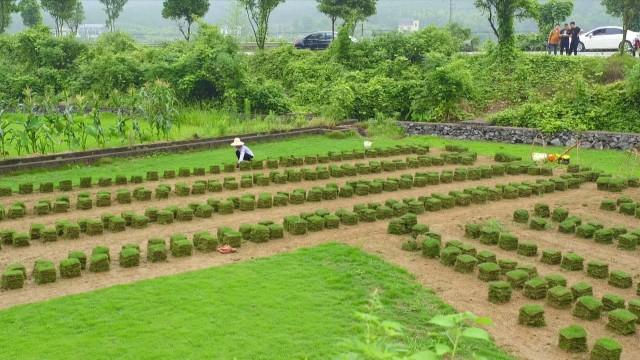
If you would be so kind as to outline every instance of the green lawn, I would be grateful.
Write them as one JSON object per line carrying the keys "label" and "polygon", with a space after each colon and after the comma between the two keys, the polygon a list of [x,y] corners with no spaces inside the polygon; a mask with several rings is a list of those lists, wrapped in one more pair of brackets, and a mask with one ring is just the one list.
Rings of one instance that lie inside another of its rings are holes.
{"label": "green lawn", "polygon": [[[144,174],[149,170],[157,170],[161,172],[166,169],[176,169],[180,167],[196,167],[235,161],[234,150],[229,148],[178,153],[174,154],[160,154],[143,158],[125,159],[115,159],[109,164],[86,166],[72,166],[56,170],[41,170],[3,176],[0,180],[0,186],[12,186],[16,191],[19,183],[26,182],[40,183],[46,181],[57,181],[71,179],[76,185],[82,176],[93,176],[94,181],[103,176]],[[323,154],[329,151],[349,150],[362,148],[363,139],[357,136],[353,136],[338,140],[323,136],[309,136],[268,143],[248,144],[252,149],[258,158],[276,157],[291,155]],[[519,145],[474,141],[457,141],[425,136],[416,136],[399,139],[378,136],[373,139],[374,146],[388,146],[396,144],[429,144],[435,147],[442,147],[446,144],[454,143],[466,146],[482,155],[493,156],[496,152],[503,151],[529,158],[532,149],[531,145]],[[604,150],[581,150],[579,159],[572,153],[574,162],[600,169],[610,173],[624,175],[637,174],[640,169],[638,162],[622,151]],[[546,152],[562,152],[561,148],[547,147]],[[542,151],[537,148],[533,151]]]}
{"label": "green lawn", "polygon": [[[424,334],[427,320],[436,313],[445,313],[453,311],[432,293],[422,287],[405,271],[352,247],[334,243],[247,262],[140,282],[8,309],[0,312],[0,358],[5,359],[175,359],[329,359],[341,352],[340,341],[361,334],[362,326],[355,320],[354,312],[362,311],[372,291],[379,288],[383,307],[377,315],[384,319],[398,321],[410,329],[405,342],[416,348],[423,348],[429,340]],[[465,354],[475,352],[493,360],[510,358],[490,343],[468,343],[463,346]]]}

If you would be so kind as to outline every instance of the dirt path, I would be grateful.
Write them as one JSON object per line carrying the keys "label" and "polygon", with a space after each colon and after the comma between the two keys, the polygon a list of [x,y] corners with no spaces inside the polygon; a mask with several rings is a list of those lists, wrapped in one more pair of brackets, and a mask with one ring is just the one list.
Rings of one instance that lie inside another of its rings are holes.
{"label": "dirt path", "polygon": [[[547,326],[538,330],[517,325],[518,308],[525,303],[545,303],[524,298],[520,291],[516,291],[511,302],[503,305],[492,305],[487,300],[487,284],[478,280],[475,275],[458,273],[434,260],[425,259],[418,254],[403,252],[399,246],[406,238],[386,234],[387,221],[379,221],[374,223],[324,231],[297,237],[288,235],[283,239],[261,244],[247,243],[237,254],[227,255],[195,253],[191,258],[170,258],[166,264],[153,264],[142,262],[139,268],[121,269],[114,260],[110,272],[99,274],[84,272],[81,278],[39,286],[28,280],[23,290],[1,292],[0,308],[89,291],[110,286],[263,257],[335,240],[360,247],[408,270],[426,287],[431,288],[447,302],[459,310],[490,316],[495,321],[490,330],[499,345],[519,358],[526,359],[588,359],[586,355],[569,356],[557,348],[558,329],[577,322],[588,330],[590,347],[596,339],[605,336],[614,337],[624,345],[623,360],[640,359],[640,349],[637,345],[638,336],[620,337],[606,329],[606,317],[598,321],[589,322],[573,318],[570,310],[557,310],[545,306]],[[634,289],[619,289],[609,286],[605,281],[588,278],[584,272],[564,272],[557,266],[551,266],[540,263],[537,258],[528,258],[471,240],[463,239],[463,225],[468,222],[482,220],[489,217],[498,219],[523,240],[536,241],[540,250],[552,248],[564,251],[575,251],[587,260],[597,259],[609,262],[612,270],[620,269],[637,275],[640,270],[637,252],[626,252],[572,236],[559,234],[555,229],[540,232],[532,231],[510,221],[514,210],[520,208],[532,209],[535,202],[545,202],[553,207],[561,205],[585,220],[597,220],[606,225],[624,225],[630,228],[640,226],[640,220],[630,217],[598,210],[599,202],[606,197],[618,197],[595,190],[594,184],[585,184],[582,189],[550,194],[545,196],[503,201],[421,215],[418,221],[430,225],[433,230],[442,234],[444,240],[459,239],[474,244],[479,251],[485,249],[492,251],[500,258],[509,258],[536,265],[540,274],[560,273],[568,279],[569,285],[579,281],[585,281],[593,285],[595,295],[600,296],[605,293],[616,293],[628,300],[636,297]],[[286,215],[322,208],[332,211],[341,207],[349,208],[357,203],[380,202],[390,198],[398,199],[474,186],[528,180],[532,178],[524,175],[449,184],[389,193],[262,210],[175,224],[165,227],[159,226],[73,241],[60,241],[48,244],[38,244],[26,249],[4,248],[0,253],[0,268],[15,260],[31,265],[36,258],[45,257],[59,262],[71,250],[90,251],[94,246],[108,244],[113,256],[124,243],[144,244],[151,236],[165,237],[176,232],[189,234],[205,229],[214,232],[217,227],[227,225],[236,227],[242,223],[254,223],[264,219],[279,220]],[[640,199],[640,190],[626,190],[625,194]]]}

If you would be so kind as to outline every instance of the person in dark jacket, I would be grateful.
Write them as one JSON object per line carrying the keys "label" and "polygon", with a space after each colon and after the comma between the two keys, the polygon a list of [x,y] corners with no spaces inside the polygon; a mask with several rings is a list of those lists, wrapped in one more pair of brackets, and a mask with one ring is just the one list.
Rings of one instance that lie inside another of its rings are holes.
{"label": "person in dark jacket", "polygon": [[568,56],[569,54],[570,45],[571,29],[568,23],[564,23],[564,27],[560,32],[560,54],[563,55],[566,53]]}
{"label": "person in dark jacket", "polygon": [[576,27],[576,23],[572,21],[570,24],[571,30],[571,39],[569,55],[574,54],[572,55],[577,56],[577,52],[578,46],[580,42],[580,36],[581,28],[577,26]]}

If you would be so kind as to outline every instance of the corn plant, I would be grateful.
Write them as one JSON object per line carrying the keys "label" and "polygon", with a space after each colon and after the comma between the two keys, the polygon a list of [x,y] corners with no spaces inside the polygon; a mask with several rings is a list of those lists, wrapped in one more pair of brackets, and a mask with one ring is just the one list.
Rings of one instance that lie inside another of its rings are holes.
{"label": "corn plant", "polygon": [[174,92],[168,84],[157,79],[155,82],[146,84],[140,91],[140,103],[139,107],[142,114],[145,119],[150,125],[155,132],[158,139],[162,137],[168,139],[171,130],[178,119],[178,113],[176,108],[177,100]]}
{"label": "corn plant", "polygon": [[101,112],[98,104],[95,104],[91,111],[92,125],[88,126],[87,131],[90,136],[92,136],[101,147],[104,147],[106,142],[104,128],[103,130],[101,119]]}
{"label": "corn plant", "polygon": [[0,109],[0,156],[5,157],[8,155],[7,146],[11,143],[12,139],[11,135],[13,131],[11,128],[12,122],[5,116],[6,110],[4,109]]}
{"label": "corn plant", "polygon": [[89,134],[88,131],[88,126],[85,120],[84,116],[87,104],[86,96],[81,95],[76,95],[75,99],[76,109],[76,113],[77,115],[74,120],[74,132],[75,130],[77,140],[82,150],[86,150],[87,146],[87,142]]}
{"label": "corn plant", "polygon": [[62,120],[62,128],[60,132],[66,144],[68,149],[71,150],[78,142],[75,129],[76,125],[74,119],[74,108],[71,102],[67,101],[65,104],[64,109]]}
{"label": "corn plant", "polygon": [[19,142],[21,143],[21,147],[24,146],[24,140],[26,137],[27,143],[26,150],[34,153],[38,151],[38,144],[40,133],[43,123],[37,111],[37,103],[33,91],[27,87],[23,92],[24,100],[20,107],[21,112],[26,116],[25,120],[21,123],[22,127]]}

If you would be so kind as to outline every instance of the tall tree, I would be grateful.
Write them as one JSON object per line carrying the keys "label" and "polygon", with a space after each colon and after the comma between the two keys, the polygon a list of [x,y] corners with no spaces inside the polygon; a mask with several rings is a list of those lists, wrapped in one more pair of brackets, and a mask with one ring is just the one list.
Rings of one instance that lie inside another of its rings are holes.
{"label": "tall tree", "polygon": [[72,35],[77,35],[79,26],[85,19],[85,14],[83,5],[82,1],[78,0],[75,5],[69,18],[67,21],[67,25]]}
{"label": "tall tree", "polygon": [[17,10],[16,3],[15,5],[15,0],[0,0],[0,34],[5,32],[11,22],[11,14]]}
{"label": "tall tree", "polygon": [[62,34],[63,27],[66,22],[74,15],[79,0],[41,0],[42,8],[46,10],[53,18],[55,23],[56,35],[59,36]]}
{"label": "tall tree", "polygon": [[574,5],[573,0],[550,0],[545,3],[539,5],[536,18],[539,30],[542,35],[547,36],[556,24],[563,22],[573,13]]}
{"label": "tall tree", "polygon": [[115,21],[120,15],[122,11],[128,0],[98,0],[103,4],[106,17],[107,17],[106,22],[107,26],[111,32],[115,31]]}
{"label": "tall tree", "polygon": [[515,39],[514,35],[515,29],[515,20],[531,17],[535,17],[537,9],[537,2],[534,0],[475,0],[475,6],[483,12],[487,17],[493,31],[498,40],[498,47],[501,53],[510,52],[515,48]]}
{"label": "tall tree", "polygon": [[39,4],[38,0],[21,0],[19,7],[24,26],[31,27],[41,24],[43,20],[40,4]]}
{"label": "tall tree", "polygon": [[268,32],[269,19],[272,12],[279,4],[286,0],[239,0],[244,7],[255,37],[256,42],[258,49],[263,50]]}
{"label": "tall tree", "polygon": [[342,18],[346,11],[345,6],[346,0],[317,0],[318,4],[317,6],[319,11],[329,17],[331,21],[332,25],[332,33],[335,33],[335,24],[337,19]]}
{"label": "tall tree", "polygon": [[163,5],[162,15],[164,18],[171,19],[177,22],[179,30],[187,41],[189,41],[191,37],[191,28],[196,19],[204,16],[208,12],[210,4],[209,5],[209,0],[164,0]]}
{"label": "tall tree", "polygon": [[611,15],[622,18],[623,38],[619,48],[620,54],[624,54],[625,48],[627,41],[627,31],[631,28],[640,26],[640,0],[601,0],[602,5],[606,8],[606,12]]}
{"label": "tall tree", "polygon": [[376,10],[377,0],[346,0],[345,12],[342,16],[345,22],[349,21],[353,22],[353,30],[358,22],[363,22],[369,17],[376,14]]}

